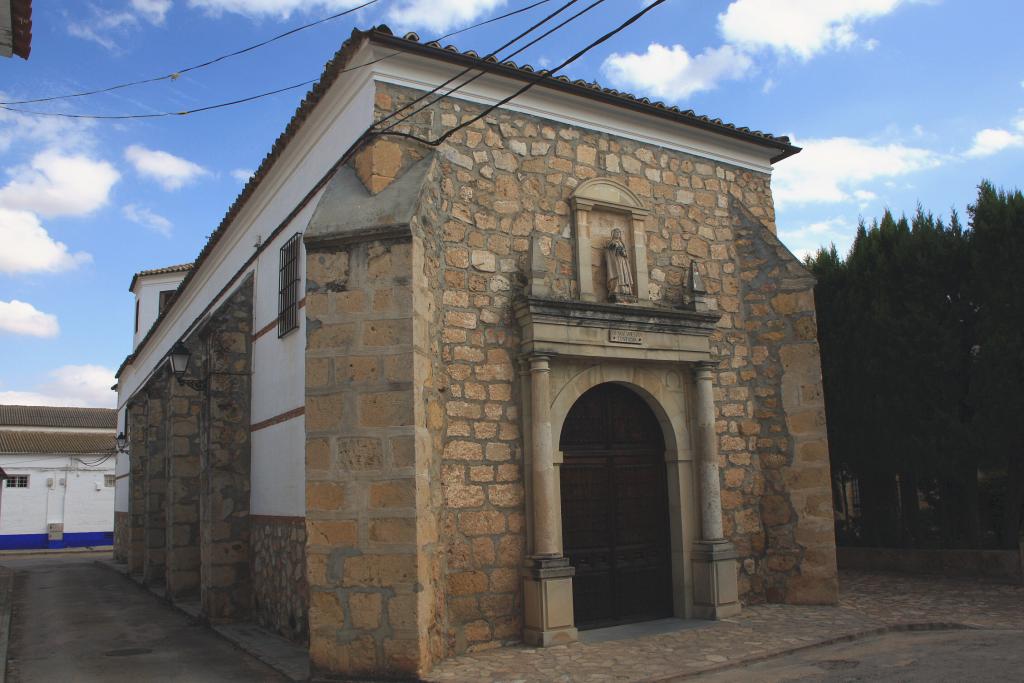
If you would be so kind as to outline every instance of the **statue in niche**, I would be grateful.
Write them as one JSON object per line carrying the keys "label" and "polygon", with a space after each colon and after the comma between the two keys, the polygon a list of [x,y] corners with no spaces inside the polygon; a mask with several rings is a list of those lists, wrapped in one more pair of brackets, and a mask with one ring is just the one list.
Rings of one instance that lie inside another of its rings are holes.
{"label": "statue in niche", "polygon": [[635,302],[636,298],[634,278],[630,267],[627,249],[623,239],[623,234],[621,228],[614,228],[611,238],[606,246],[605,255],[607,275],[607,287],[609,300],[615,302]]}

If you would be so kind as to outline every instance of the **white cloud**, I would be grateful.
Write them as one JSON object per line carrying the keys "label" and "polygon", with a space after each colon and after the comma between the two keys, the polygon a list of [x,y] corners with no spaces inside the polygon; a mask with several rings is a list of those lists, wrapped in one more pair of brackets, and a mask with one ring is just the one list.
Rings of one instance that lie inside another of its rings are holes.
{"label": "white cloud", "polygon": [[[855,24],[881,17],[894,11],[905,0],[734,0],[718,18],[719,29],[727,42],[749,49],[771,48],[777,52],[791,54],[805,60],[828,49],[849,47],[858,41]],[[866,47],[871,50],[878,42],[867,41]]]}
{"label": "white cloud", "polygon": [[60,331],[57,316],[40,311],[30,304],[15,299],[8,302],[0,300],[0,331],[15,334],[40,337],[56,337]]}
{"label": "white cloud", "polygon": [[135,204],[129,204],[122,207],[122,215],[128,220],[160,234],[166,237],[170,237],[173,225],[170,220],[156,213],[145,207],[139,206]]}
{"label": "white cloud", "polygon": [[862,209],[867,207],[869,203],[877,199],[878,195],[874,192],[866,190],[856,190],[852,193],[854,198],[858,201],[860,206]]}
{"label": "white cloud", "polygon": [[235,169],[230,172],[230,175],[235,179],[243,183],[248,182],[249,178],[253,175],[254,171],[250,169],[243,169]]}
{"label": "white cloud", "polygon": [[315,11],[341,11],[361,4],[366,0],[189,0],[189,6],[202,9],[215,16],[227,12],[258,18],[275,17],[286,20],[293,12],[298,11],[310,12]]}
{"label": "white cloud", "polygon": [[89,407],[114,407],[116,403],[116,394],[109,388],[116,382],[113,370],[102,366],[85,364],[87,365],[66,365],[55,369],[48,373],[50,379],[43,382],[34,389],[27,391],[0,391],[0,403],[9,404]]}
{"label": "white cloud", "polygon": [[977,158],[989,156],[1011,148],[1024,147],[1024,133],[1016,133],[1003,129],[995,129],[989,128],[977,132],[974,137],[972,146],[964,155],[968,157]]}
{"label": "white cloud", "polygon": [[172,0],[131,0],[131,5],[137,12],[143,16],[150,22],[158,25],[163,23],[166,15],[172,5]]}
{"label": "white cloud", "polygon": [[777,84],[772,78],[768,78],[764,83],[762,87],[762,93],[767,94],[774,90]]}
{"label": "white cloud", "polygon": [[[5,152],[17,144],[41,144],[50,149],[59,149],[67,151],[79,150],[91,147],[95,141],[89,131],[96,125],[90,120],[25,115],[0,108],[0,152]],[[5,92],[0,92],[0,100],[6,101],[19,99]]]}
{"label": "white cloud", "polygon": [[632,88],[657,97],[673,101],[683,99],[696,92],[714,89],[721,80],[742,78],[753,65],[750,58],[730,45],[707,49],[695,56],[691,56],[682,45],[676,44],[670,48],[653,42],[644,53],[612,54],[603,62],[602,69],[612,83],[618,87]]}
{"label": "white cloud", "polygon": [[803,151],[795,156],[779,163],[773,173],[773,194],[777,204],[837,203],[855,198],[864,201],[863,184],[872,181],[889,179],[936,167],[947,160],[941,155],[928,149],[911,147],[896,143],[878,144],[870,141],[844,137],[799,141],[795,143],[803,147]]}
{"label": "white cloud", "polygon": [[0,242],[3,246],[0,250],[0,272],[11,274],[35,272],[58,272],[72,269],[81,264],[91,261],[91,256],[85,252],[70,253],[67,246],[63,243],[53,240],[33,213],[25,211],[14,211],[0,207]]}
{"label": "white cloud", "polygon": [[130,29],[136,28],[138,22],[136,16],[129,12],[110,12],[90,4],[92,16],[77,20],[67,20],[67,30],[69,34],[75,37],[94,42],[109,50],[117,50],[118,46],[116,35],[123,35]]}
{"label": "white cloud", "polygon": [[815,254],[820,247],[835,243],[840,253],[844,253],[848,250],[855,232],[855,226],[843,217],[835,217],[813,222],[794,229],[785,229],[780,225],[779,238],[801,261],[808,256]]}
{"label": "white cloud", "polygon": [[85,215],[97,210],[107,203],[111,189],[121,176],[109,162],[94,160],[82,154],[66,154],[53,149],[36,154],[28,166],[19,166],[7,170],[12,180],[0,190],[0,207],[11,209],[31,211],[46,217],[65,215]]}
{"label": "white cloud", "polygon": [[391,7],[388,13],[388,19],[401,27],[412,27],[423,28],[436,33],[444,32],[450,28],[467,24],[505,4],[507,0],[405,0]]}
{"label": "white cloud", "polygon": [[125,157],[134,167],[139,174],[155,180],[166,190],[170,191],[178,189],[202,176],[210,174],[208,170],[193,162],[161,150],[152,150],[139,145],[131,145],[125,151]]}

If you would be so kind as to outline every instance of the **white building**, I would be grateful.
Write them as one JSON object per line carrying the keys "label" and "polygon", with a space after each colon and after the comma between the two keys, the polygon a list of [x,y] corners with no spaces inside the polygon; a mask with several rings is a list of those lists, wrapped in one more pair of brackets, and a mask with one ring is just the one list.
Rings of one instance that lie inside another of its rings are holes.
{"label": "white building", "polygon": [[116,411],[112,409],[0,405],[0,467],[5,475],[0,493],[0,549],[39,549],[111,545],[113,541],[113,514],[116,477],[114,467]]}

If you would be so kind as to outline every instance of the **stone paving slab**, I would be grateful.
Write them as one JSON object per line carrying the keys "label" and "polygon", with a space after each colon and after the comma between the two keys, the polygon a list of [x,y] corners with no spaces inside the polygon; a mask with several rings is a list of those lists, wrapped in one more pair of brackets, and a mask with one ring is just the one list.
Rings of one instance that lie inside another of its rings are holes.
{"label": "stone paving slab", "polygon": [[842,574],[840,604],[833,607],[776,605],[747,606],[739,616],[699,628],[623,641],[575,644],[544,649],[515,646],[466,655],[442,662],[426,679],[432,681],[550,682],[575,681],[653,681],[677,679],[759,660],[808,647],[909,628],[975,628],[1024,630],[1024,586],[1000,585],[970,580],[852,572]]}

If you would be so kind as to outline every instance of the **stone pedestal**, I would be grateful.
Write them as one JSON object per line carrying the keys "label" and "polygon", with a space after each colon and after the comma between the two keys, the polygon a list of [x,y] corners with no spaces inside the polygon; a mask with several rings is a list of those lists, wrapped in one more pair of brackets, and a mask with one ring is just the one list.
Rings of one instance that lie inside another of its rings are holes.
{"label": "stone pedestal", "polygon": [[694,595],[694,617],[708,619],[722,619],[737,615],[741,609],[738,596],[737,567],[737,554],[732,544],[727,541],[703,541],[695,544],[692,555]]}
{"label": "stone pedestal", "polygon": [[575,642],[578,637],[573,615],[572,580],[575,570],[564,557],[534,557],[528,559],[523,571],[524,628],[523,633],[524,642],[529,645],[545,647]]}

